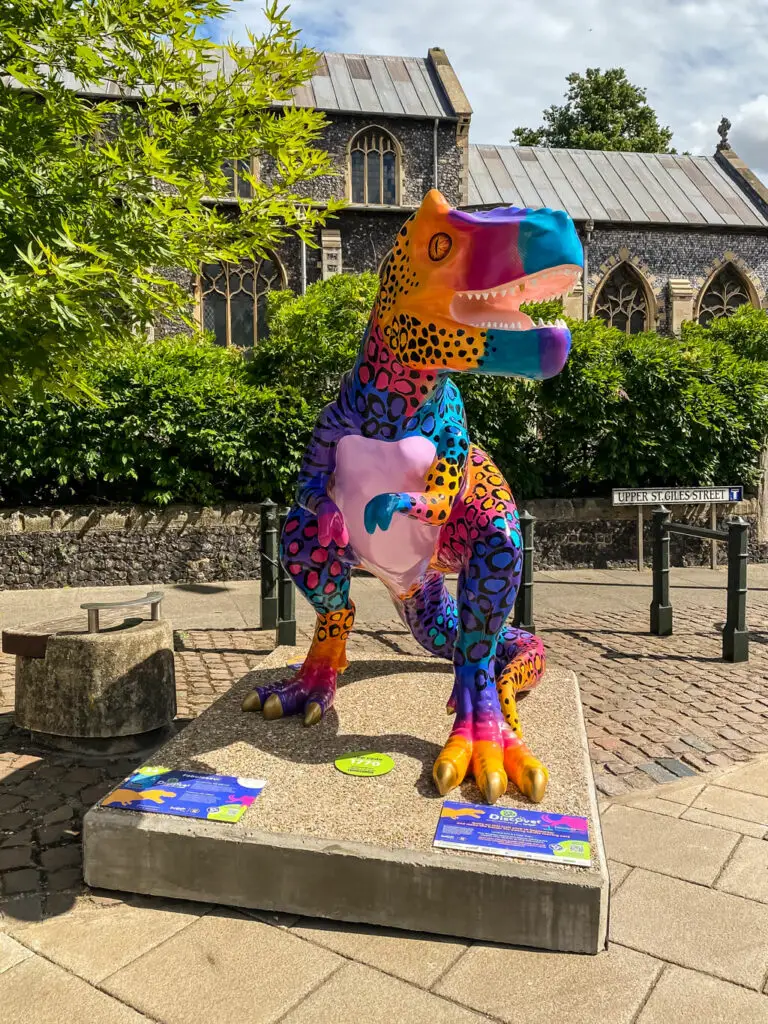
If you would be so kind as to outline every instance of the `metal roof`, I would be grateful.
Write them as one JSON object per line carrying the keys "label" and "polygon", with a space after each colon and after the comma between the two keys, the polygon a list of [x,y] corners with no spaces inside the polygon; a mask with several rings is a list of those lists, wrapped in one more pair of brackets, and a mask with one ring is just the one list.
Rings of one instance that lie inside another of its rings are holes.
{"label": "metal roof", "polygon": [[[312,77],[295,90],[292,102],[301,107],[308,107],[330,112],[377,114],[421,118],[456,118],[456,114],[440,83],[431,61],[427,58],[329,53],[321,53]],[[84,85],[67,72],[60,77],[65,87],[82,93],[112,98],[134,98],[139,94],[134,90],[124,89],[111,82]],[[235,68],[232,60],[223,50],[218,58],[206,66],[206,74],[212,78],[223,68],[226,74]],[[3,81],[18,84],[4,76]]]}
{"label": "metal roof", "polygon": [[300,107],[313,107],[325,111],[406,116],[421,118],[455,118],[455,113],[439,82],[428,58],[327,53],[321,54],[312,78],[294,92],[294,102]]}
{"label": "metal roof", "polygon": [[468,206],[514,205],[524,207],[547,207],[565,210],[574,220],[743,227],[766,227],[768,220],[747,199],[713,157],[486,145],[470,145],[469,169],[470,173]]}

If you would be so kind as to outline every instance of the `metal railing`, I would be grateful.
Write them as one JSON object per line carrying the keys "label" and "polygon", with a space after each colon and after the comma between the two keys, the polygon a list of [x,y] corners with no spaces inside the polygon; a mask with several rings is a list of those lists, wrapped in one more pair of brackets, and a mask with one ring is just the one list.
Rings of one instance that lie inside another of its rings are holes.
{"label": "metal railing", "polygon": [[533,541],[535,517],[524,509],[519,515],[522,536],[523,554],[523,563],[520,586],[517,594],[513,612],[513,625],[529,632],[535,632],[535,626],[533,612],[533,571],[534,549]]}
{"label": "metal railing", "polygon": [[292,579],[280,560],[279,553],[280,540],[288,513],[287,509],[279,510],[277,504],[268,499],[260,505],[260,551],[261,585],[260,620],[262,629],[276,629],[276,641],[278,645],[296,646],[295,590]]}
{"label": "metal railing", "polygon": [[672,635],[673,629],[673,614],[669,591],[670,557],[670,534],[727,542],[727,601],[726,620],[722,635],[723,660],[730,662],[748,661],[748,631],[746,627],[747,566],[748,554],[748,523],[741,517],[731,517],[725,522],[726,530],[720,530],[672,522],[670,510],[662,506],[653,510],[652,572],[653,576],[653,597],[650,609],[650,633],[660,636]]}

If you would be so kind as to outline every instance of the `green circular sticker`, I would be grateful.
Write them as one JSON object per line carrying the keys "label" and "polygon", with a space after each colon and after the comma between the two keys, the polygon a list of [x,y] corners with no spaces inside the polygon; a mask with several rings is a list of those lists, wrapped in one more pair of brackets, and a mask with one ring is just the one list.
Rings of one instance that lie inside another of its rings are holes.
{"label": "green circular sticker", "polygon": [[353,752],[335,760],[335,766],[338,770],[347,775],[365,777],[382,776],[390,772],[394,767],[394,760],[387,755],[374,752]]}

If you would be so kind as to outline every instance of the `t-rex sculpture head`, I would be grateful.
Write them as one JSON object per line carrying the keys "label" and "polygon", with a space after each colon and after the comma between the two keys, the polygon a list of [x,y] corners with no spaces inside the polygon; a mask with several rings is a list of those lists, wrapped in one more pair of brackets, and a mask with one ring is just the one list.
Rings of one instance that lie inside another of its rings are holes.
{"label": "t-rex sculpture head", "polygon": [[566,295],[580,279],[584,250],[570,216],[562,211],[501,208],[474,214],[452,209],[439,191],[433,189],[400,231],[384,271],[374,313],[387,344],[400,362],[409,368],[463,371],[541,379],[557,375],[565,364],[570,348],[570,332],[563,321],[535,324],[519,305]]}

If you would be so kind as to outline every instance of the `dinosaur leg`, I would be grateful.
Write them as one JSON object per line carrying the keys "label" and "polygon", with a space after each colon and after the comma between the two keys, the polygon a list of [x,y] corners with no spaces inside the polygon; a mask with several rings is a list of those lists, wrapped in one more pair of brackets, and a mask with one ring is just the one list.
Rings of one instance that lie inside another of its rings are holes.
{"label": "dinosaur leg", "polygon": [[534,685],[543,667],[543,650],[537,638],[505,625],[519,585],[522,562],[519,522],[512,496],[499,471],[482,451],[472,448],[467,491],[455,504],[450,519],[441,532],[441,561],[462,566],[458,591],[458,625],[454,648],[455,684],[448,708],[456,711],[456,721],[449,740],[434,764],[434,778],[441,795],[456,787],[470,770],[488,802],[493,803],[506,790],[509,777],[531,800],[540,801],[546,788],[547,770],[536,760],[522,741],[514,698],[516,692]]}
{"label": "dinosaur leg", "polygon": [[287,519],[281,542],[281,557],[298,588],[317,611],[317,621],[311,647],[300,669],[294,674],[274,684],[257,687],[246,697],[242,707],[244,711],[263,711],[264,718],[275,719],[288,715],[302,714],[306,725],[317,723],[332,705],[338,676],[347,666],[346,641],[354,622],[354,606],[349,597],[351,567],[357,561],[349,546],[340,547],[333,540],[324,546],[319,543],[317,516],[303,509],[293,508]]}

